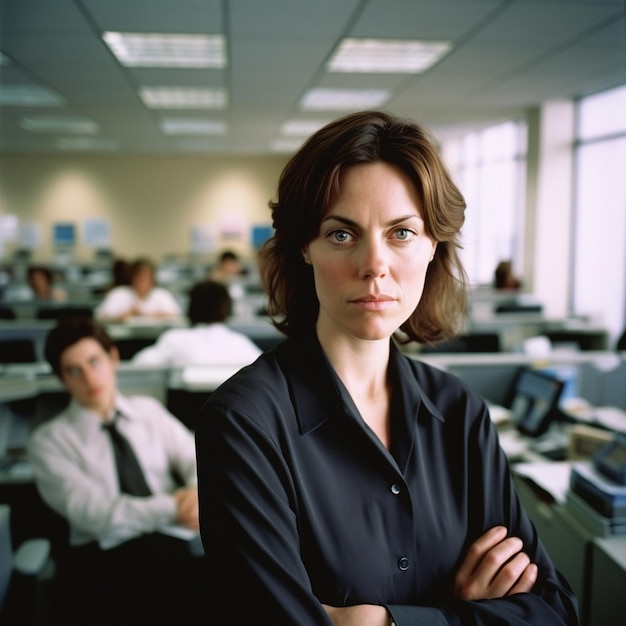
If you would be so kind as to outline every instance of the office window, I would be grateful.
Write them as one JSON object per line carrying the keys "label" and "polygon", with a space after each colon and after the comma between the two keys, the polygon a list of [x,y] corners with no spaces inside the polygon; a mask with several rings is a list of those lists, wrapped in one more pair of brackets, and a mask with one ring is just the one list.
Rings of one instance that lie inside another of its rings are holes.
{"label": "office window", "polygon": [[524,231],[523,222],[525,203],[526,141],[526,127],[523,123],[511,121],[468,134],[458,143],[443,142],[442,152],[455,174],[457,182],[467,202],[466,221],[462,231],[462,244],[461,256],[472,285],[492,284],[496,266],[500,260],[512,260],[515,273],[520,274],[523,263],[523,246],[520,237]]}
{"label": "office window", "polygon": [[572,309],[575,314],[591,316],[608,329],[612,346],[626,326],[626,176],[626,90],[625,86],[579,100],[577,110],[577,145],[575,151],[576,182],[575,187],[573,295]]}
{"label": "office window", "polygon": [[599,93],[580,100],[578,114],[578,139],[582,142],[600,138],[626,134],[626,86],[616,88]]}

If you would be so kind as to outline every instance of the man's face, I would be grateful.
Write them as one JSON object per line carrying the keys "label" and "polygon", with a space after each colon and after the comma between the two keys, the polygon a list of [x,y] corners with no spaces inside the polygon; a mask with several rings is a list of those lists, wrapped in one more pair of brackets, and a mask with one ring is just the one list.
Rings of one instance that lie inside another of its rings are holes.
{"label": "man's face", "polygon": [[116,348],[112,348],[110,352],[105,351],[98,341],[92,338],[84,338],[66,349],[61,356],[60,365],[60,372],[62,381],[75,401],[84,407],[103,416],[107,416],[113,406],[117,387],[116,372],[119,359],[119,354]]}

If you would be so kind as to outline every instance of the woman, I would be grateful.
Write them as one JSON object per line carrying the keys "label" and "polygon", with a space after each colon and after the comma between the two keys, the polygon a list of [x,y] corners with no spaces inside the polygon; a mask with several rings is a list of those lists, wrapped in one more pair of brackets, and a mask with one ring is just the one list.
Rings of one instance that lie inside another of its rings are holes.
{"label": "woman", "polygon": [[430,343],[453,335],[465,317],[466,283],[456,249],[466,206],[428,135],[416,124],[374,111],[344,116],[314,134],[284,168],[272,207],[275,233],[261,251],[261,272],[269,298],[269,314],[289,339],[228,380],[204,406],[196,433],[202,538],[216,582],[211,604],[220,624],[260,624],[398,626],[418,624],[577,624],[576,599],[551,562],[515,494],[507,463],[483,400],[455,377],[402,355],[393,339],[399,328],[403,339]]}

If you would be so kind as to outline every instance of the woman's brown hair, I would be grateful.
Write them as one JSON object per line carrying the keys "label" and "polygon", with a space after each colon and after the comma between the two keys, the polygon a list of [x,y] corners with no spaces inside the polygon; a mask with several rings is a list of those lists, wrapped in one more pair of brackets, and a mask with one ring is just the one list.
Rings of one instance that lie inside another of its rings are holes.
{"label": "woman's brown hair", "polygon": [[317,319],[319,308],[311,267],[302,259],[302,248],[318,235],[319,226],[329,206],[340,191],[342,174],[351,166],[382,161],[396,166],[409,176],[416,188],[427,233],[437,242],[435,257],[429,266],[422,297],[416,309],[400,328],[409,340],[430,343],[450,337],[459,332],[465,319],[467,300],[467,279],[458,255],[460,230],[464,222],[465,201],[452,179],[433,139],[426,130],[414,122],[380,111],[365,111],[344,116],[330,123],[312,135],[290,160],[280,176],[276,199],[269,202],[275,233],[260,250],[260,271],[268,299],[267,311],[276,327],[286,335],[312,329]]}

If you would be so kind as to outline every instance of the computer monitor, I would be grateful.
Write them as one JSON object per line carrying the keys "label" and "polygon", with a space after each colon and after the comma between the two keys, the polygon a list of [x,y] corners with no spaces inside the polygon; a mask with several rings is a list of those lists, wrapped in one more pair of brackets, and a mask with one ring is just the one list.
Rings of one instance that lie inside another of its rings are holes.
{"label": "computer monitor", "polygon": [[53,224],[53,243],[56,248],[60,248],[73,247],[76,242],[76,234],[75,225],[71,223],[63,223],[59,222]]}
{"label": "computer monitor", "polygon": [[558,405],[564,386],[564,382],[553,375],[540,370],[524,367],[518,371],[512,385],[509,404],[512,420],[520,432],[530,436],[539,436],[547,430],[550,424],[558,415]]}

